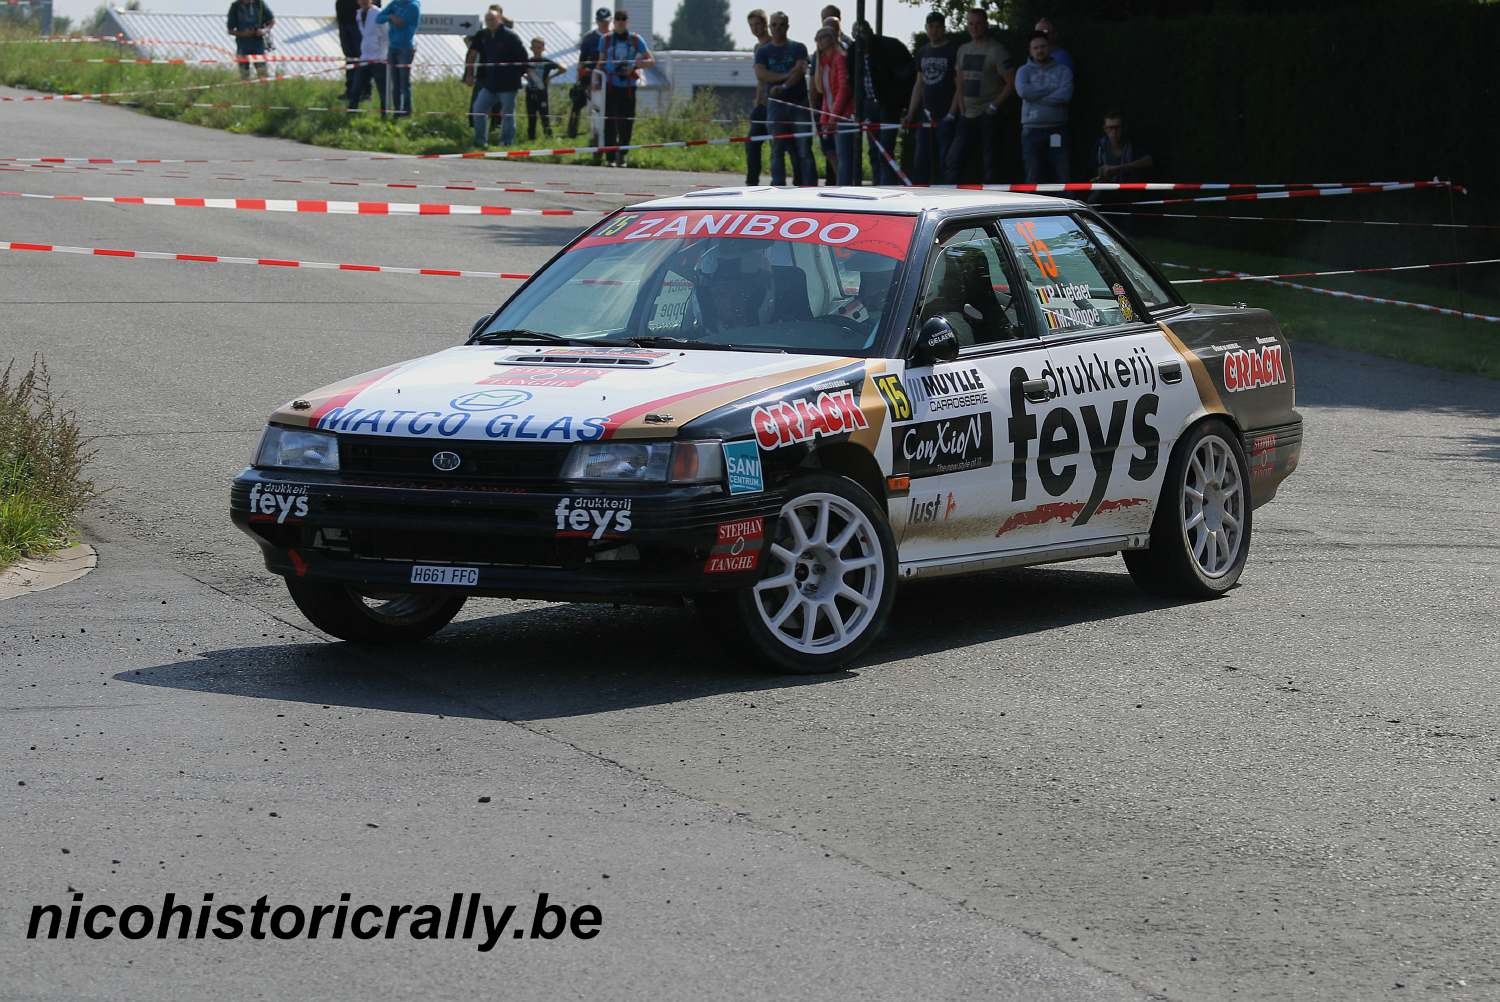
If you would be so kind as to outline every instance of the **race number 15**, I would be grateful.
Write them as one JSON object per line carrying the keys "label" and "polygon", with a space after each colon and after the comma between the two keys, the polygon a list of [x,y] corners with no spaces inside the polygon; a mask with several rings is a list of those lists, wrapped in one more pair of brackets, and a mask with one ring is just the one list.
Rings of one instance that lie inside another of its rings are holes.
{"label": "race number 15", "polygon": [[1059,270],[1046,242],[1037,236],[1034,222],[1027,221],[1013,224],[1017,234],[1022,238],[1030,252],[1033,260],[1037,267],[1045,277],[1055,280],[1059,277]]}
{"label": "race number 15", "polygon": [[898,374],[887,374],[875,377],[877,388],[886,402],[893,421],[901,421],[911,419],[912,411],[909,399]]}

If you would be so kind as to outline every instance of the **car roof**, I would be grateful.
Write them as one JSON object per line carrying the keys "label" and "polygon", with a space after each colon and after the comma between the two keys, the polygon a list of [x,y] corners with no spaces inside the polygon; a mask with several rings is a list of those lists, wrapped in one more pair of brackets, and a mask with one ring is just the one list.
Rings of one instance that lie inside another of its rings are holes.
{"label": "car roof", "polygon": [[913,215],[930,210],[946,213],[973,209],[999,211],[1053,211],[1064,208],[1081,207],[1076,201],[1043,195],[954,188],[924,187],[741,187],[703,189],[633,204],[631,211],[662,209],[762,209],[840,212],[860,212]]}

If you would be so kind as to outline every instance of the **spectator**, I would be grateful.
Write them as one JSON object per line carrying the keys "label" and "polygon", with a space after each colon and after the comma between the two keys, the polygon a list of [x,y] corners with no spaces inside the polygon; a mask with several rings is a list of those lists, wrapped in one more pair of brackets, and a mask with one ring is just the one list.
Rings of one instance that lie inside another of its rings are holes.
{"label": "spectator", "polygon": [[[613,30],[602,42],[602,68],[606,74],[604,140],[605,146],[630,145],[636,108],[636,90],[642,70],[655,64],[654,56],[640,36],[628,30],[629,12],[618,8],[614,13]],[[626,166],[626,151],[617,151],[611,155],[615,167]]]}
{"label": "spectator", "polygon": [[1073,91],[1073,77],[1070,69],[1051,58],[1050,45],[1046,33],[1036,31],[1030,36],[1029,48],[1031,59],[1016,74],[1015,87],[1022,99],[1022,124],[1021,141],[1026,183],[1042,183],[1044,171],[1055,181],[1065,182],[1068,174],[1067,124],[1069,105]]}
{"label": "spectator", "polygon": [[[771,14],[769,21],[771,40],[757,48],[754,57],[754,67],[757,80],[766,85],[768,105],[768,128],[773,136],[788,133],[806,133],[812,128],[808,115],[808,91],[806,77],[808,69],[808,53],[804,44],[788,39],[789,19],[785,12],[778,11]],[[811,137],[805,135],[795,139],[773,138],[771,144],[771,185],[780,186],[786,183],[783,155],[791,154],[793,167],[792,180],[795,185],[816,185],[816,171],[811,152]]]}
{"label": "spectator", "polygon": [[532,55],[526,68],[526,107],[528,119],[528,140],[535,140],[537,122],[540,117],[544,135],[551,137],[549,110],[549,84],[552,77],[562,73],[563,69],[558,63],[544,56],[545,40],[539,36],[530,40]]}
{"label": "spectator", "polygon": [[388,44],[387,28],[377,21],[380,0],[357,0],[356,26],[360,34],[360,51],[353,84],[350,89],[349,109],[358,109],[360,102],[370,93],[371,85],[378,93],[382,118],[387,112],[386,74],[386,60]]}
{"label": "spectator", "polygon": [[819,130],[826,163],[832,167],[837,185],[853,185],[853,171],[858,162],[856,124],[853,120],[853,92],[848,76],[847,62],[839,45],[839,33],[835,27],[825,25],[815,34],[815,44],[818,52],[817,67],[821,114]]}
{"label": "spectator", "polygon": [[[768,135],[768,107],[766,97],[767,86],[757,74],[754,101],[750,121],[749,140],[746,144],[746,185],[750,187],[760,186],[764,140],[755,138]],[[747,15],[747,24],[756,41],[754,52],[758,53],[759,47],[772,41],[767,28],[767,18],[763,9],[756,8]]]}
{"label": "spectator", "polygon": [[601,6],[595,12],[595,29],[584,36],[579,47],[578,80],[569,91],[570,107],[567,125],[567,136],[576,137],[580,113],[588,105],[592,86],[592,72],[597,64],[601,42],[610,31],[610,10]]}
{"label": "spectator", "polygon": [[235,0],[229,8],[227,18],[227,32],[235,37],[238,69],[242,79],[248,79],[252,62],[260,79],[268,78],[268,68],[265,58],[267,47],[267,36],[274,24],[274,15],[269,7],[261,0]]}
{"label": "spectator", "polygon": [[483,149],[488,143],[490,110],[493,106],[501,109],[500,145],[509,146],[515,142],[515,105],[527,60],[525,47],[515,31],[503,23],[503,12],[494,6],[484,13],[485,28],[470,40],[470,53],[474,58],[473,67],[466,72],[465,82],[478,86],[471,107],[475,145]]}
{"label": "spectator", "polygon": [[840,48],[846,52],[853,44],[853,39],[842,31],[841,27],[842,21],[842,14],[839,7],[829,3],[820,10],[820,24],[827,26],[831,18],[834,22],[831,26],[838,32],[838,40]]}
{"label": "spectator", "polygon": [[925,23],[927,42],[916,54],[918,73],[906,114],[907,125],[915,128],[916,148],[913,169],[913,181],[918,184],[929,184],[942,178],[956,125],[949,115],[955,94],[958,44],[947,35],[944,14],[935,11],[928,14]]}
{"label": "spectator", "polygon": [[[815,34],[815,46],[810,58],[809,68],[810,94],[809,106],[816,109],[822,107],[823,97],[820,89],[823,76]],[[822,26],[834,30],[835,44],[832,57],[847,62],[847,49],[841,41],[840,21],[837,15],[830,15],[823,18]],[[834,159],[825,156],[824,167],[824,184],[831,185],[836,183],[836,165]],[[834,143],[833,137],[823,136],[822,141],[825,149]],[[831,5],[823,9],[826,11],[835,11],[839,9]]]}
{"label": "spectator", "polygon": [[1050,18],[1044,16],[1034,25],[1034,30],[1042,32],[1047,35],[1051,48],[1052,58],[1076,73],[1073,60],[1071,54],[1061,46],[1062,38],[1062,32]]}
{"label": "spectator", "polygon": [[411,70],[415,57],[415,36],[421,17],[420,0],[391,0],[390,6],[382,10],[376,19],[378,23],[388,25],[387,82],[389,105],[392,117],[409,117],[412,113]]}
{"label": "spectator", "polygon": [[1103,134],[1096,145],[1095,156],[1096,170],[1094,180],[1104,182],[1125,182],[1143,180],[1146,171],[1155,164],[1151,154],[1140,149],[1129,136],[1124,117],[1120,112],[1112,111],[1104,116],[1102,128]]}
{"label": "spectator", "polygon": [[[904,111],[907,107],[915,73],[911,55],[905,45],[893,38],[875,34],[868,21],[858,21],[855,26],[856,45],[848,57],[851,79],[857,72],[862,78],[864,106],[857,113],[863,123],[880,123],[878,132],[870,132],[869,153],[872,180],[876,185],[897,184],[898,178],[888,159],[895,151],[895,140]],[[854,65],[855,52],[862,54],[863,66]]]}
{"label": "spectator", "polygon": [[361,37],[357,23],[357,0],[335,0],[335,16],[341,49],[345,59],[345,88],[343,99],[352,107],[369,94],[368,90],[357,96],[352,90],[358,70],[358,62],[361,52]]}
{"label": "spectator", "polygon": [[999,111],[1015,91],[1008,50],[989,31],[988,15],[983,8],[974,7],[966,13],[966,27],[971,39],[957,49],[957,83],[948,117],[955,119],[955,132],[947,163],[948,182],[968,181],[966,162],[977,146],[981,154],[983,183],[996,183],[999,179]]}

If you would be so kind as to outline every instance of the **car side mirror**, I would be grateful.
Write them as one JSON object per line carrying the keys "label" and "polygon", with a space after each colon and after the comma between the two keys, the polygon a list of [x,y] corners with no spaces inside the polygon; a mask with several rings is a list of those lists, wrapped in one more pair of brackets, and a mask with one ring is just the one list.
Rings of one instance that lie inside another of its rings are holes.
{"label": "car side mirror", "polygon": [[958,336],[948,321],[939,315],[925,320],[920,330],[917,342],[912,353],[912,360],[916,365],[925,366],[951,361],[958,357],[960,346]]}

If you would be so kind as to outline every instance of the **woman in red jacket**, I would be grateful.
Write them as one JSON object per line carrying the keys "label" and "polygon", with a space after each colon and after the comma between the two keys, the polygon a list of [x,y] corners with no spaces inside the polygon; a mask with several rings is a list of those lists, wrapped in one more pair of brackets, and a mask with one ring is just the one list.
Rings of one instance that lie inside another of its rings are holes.
{"label": "woman in red jacket", "polygon": [[835,164],[835,176],[839,185],[850,185],[854,183],[853,173],[859,162],[855,155],[857,126],[853,119],[853,95],[847,67],[836,29],[825,26],[814,35],[817,52],[817,87],[820,97],[819,131],[824,155]]}

